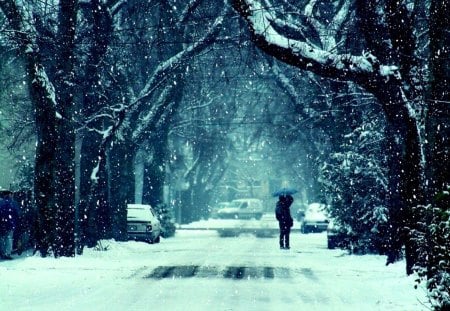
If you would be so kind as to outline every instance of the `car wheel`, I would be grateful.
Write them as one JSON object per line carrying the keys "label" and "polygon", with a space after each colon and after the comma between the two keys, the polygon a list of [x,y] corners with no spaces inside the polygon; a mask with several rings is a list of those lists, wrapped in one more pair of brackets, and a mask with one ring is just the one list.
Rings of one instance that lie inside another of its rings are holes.
{"label": "car wheel", "polygon": [[160,243],[160,236],[157,236],[153,241],[153,243]]}
{"label": "car wheel", "polygon": [[262,218],[262,214],[256,214],[255,217],[256,220],[260,220]]}

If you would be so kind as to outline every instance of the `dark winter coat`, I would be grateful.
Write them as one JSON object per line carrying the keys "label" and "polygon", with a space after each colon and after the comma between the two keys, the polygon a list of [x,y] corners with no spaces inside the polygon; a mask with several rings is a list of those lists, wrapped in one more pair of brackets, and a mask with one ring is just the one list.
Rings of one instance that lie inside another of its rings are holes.
{"label": "dark winter coat", "polygon": [[3,235],[10,231],[15,229],[19,218],[19,210],[17,205],[12,199],[8,198],[3,198],[5,199],[0,199],[0,234]]}
{"label": "dark winter coat", "polygon": [[286,197],[282,196],[278,202],[277,201],[275,212],[276,219],[277,219],[279,223],[280,229],[285,229],[283,230],[290,229],[293,225],[293,219],[291,216],[290,211],[290,207],[292,203],[293,202],[292,197]]}

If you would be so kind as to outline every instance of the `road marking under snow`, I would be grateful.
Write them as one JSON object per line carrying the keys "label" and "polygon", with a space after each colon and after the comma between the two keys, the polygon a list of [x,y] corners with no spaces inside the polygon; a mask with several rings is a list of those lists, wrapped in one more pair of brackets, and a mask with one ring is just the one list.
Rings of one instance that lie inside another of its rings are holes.
{"label": "road marking under snow", "polygon": [[[257,267],[245,266],[230,266],[224,267],[208,266],[186,265],[179,266],[159,266],[153,269],[150,273],[146,272],[143,278],[148,279],[173,279],[197,277],[200,278],[222,278],[236,280],[267,279],[281,278],[282,279],[292,278],[294,273],[302,276],[308,279],[317,280],[317,278],[311,269],[305,268],[298,270],[294,270],[282,267],[275,267],[261,266]],[[137,276],[136,272],[132,277],[132,278]]]}

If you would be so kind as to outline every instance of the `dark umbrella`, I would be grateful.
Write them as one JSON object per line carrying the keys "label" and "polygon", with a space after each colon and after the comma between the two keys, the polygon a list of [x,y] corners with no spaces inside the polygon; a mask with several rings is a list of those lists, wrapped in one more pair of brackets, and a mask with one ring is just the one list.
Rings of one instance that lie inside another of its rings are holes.
{"label": "dark umbrella", "polygon": [[293,188],[282,188],[276,191],[272,194],[274,197],[281,196],[291,195],[296,193],[299,191]]}

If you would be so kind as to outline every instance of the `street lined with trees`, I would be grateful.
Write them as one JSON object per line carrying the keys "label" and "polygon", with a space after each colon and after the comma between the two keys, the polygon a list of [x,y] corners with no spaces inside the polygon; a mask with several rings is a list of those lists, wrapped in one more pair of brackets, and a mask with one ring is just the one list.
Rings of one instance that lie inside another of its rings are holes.
{"label": "street lined with trees", "polygon": [[253,196],[264,195],[254,189],[275,189],[287,181],[300,187],[299,200],[304,203],[321,202],[328,204],[330,216],[357,236],[356,243],[360,252],[386,254],[388,265],[405,257],[407,274],[418,273],[418,281],[427,281],[432,307],[444,310],[450,306],[450,281],[449,138],[450,96],[449,86],[450,7],[446,0],[388,0],[378,1],[338,0],[334,1],[246,0],[219,1],[213,4],[203,0],[178,1],[66,0],[31,1],[3,0],[0,4],[0,71],[2,86],[0,93],[0,129],[4,144],[16,158],[19,173],[14,187],[33,191],[32,204],[38,215],[36,249],[43,256],[76,256],[102,239],[126,240],[126,203],[141,202],[170,209],[179,224],[207,218],[214,203],[238,198],[243,184]]}

